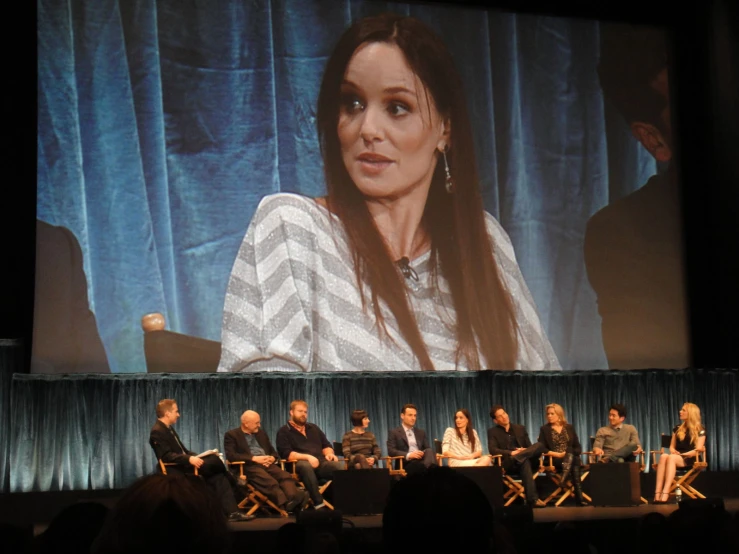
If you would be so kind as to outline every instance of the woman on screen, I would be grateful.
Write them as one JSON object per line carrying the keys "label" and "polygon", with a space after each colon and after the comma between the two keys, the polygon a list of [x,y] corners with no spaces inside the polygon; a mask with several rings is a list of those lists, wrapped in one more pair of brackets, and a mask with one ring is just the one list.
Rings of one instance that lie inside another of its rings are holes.
{"label": "woman on screen", "polygon": [[448,464],[453,467],[475,467],[490,466],[492,459],[489,455],[482,456],[482,445],[477,432],[473,426],[470,413],[467,409],[462,409],[455,412],[454,427],[446,428],[442,442],[442,455],[449,457]]}
{"label": "woman on screen", "polygon": [[354,410],[349,418],[354,428],[343,435],[342,442],[342,451],[344,458],[348,460],[349,465],[349,469],[367,469],[379,467],[379,462],[381,455],[381,450],[373,433],[367,430],[370,420],[365,410]]}
{"label": "woman on screen", "polygon": [[539,320],[536,307],[518,266],[510,240],[498,222],[484,210],[477,176],[472,133],[461,80],[445,45],[426,25],[413,18],[387,14],[359,20],[343,34],[327,63],[318,99],[317,122],[328,195],[316,200],[287,193],[265,196],[253,217],[232,270],[225,301],[220,371],[463,371],[487,369],[561,369]]}
{"label": "woman on screen", "polygon": [[692,403],[685,403],[679,412],[679,416],[682,423],[673,430],[669,453],[661,455],[658,462],[654,503],[666,503],[669,499],[669,493],[677,468],[690,468],[698,458],[699,453],[705,450],[705,443],[706,437],[705,430],[701,422],[701,415],[699,407]]}

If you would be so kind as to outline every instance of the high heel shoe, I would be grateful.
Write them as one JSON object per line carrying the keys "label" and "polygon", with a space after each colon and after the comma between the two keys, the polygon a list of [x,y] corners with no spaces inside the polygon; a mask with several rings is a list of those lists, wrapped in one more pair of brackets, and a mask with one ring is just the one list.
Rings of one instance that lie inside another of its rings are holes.
{"label": "high heel shoe", "polygon": [[[669,498],[669,493],[661,492],[655,492],[655,496],[654,499],[653,504],[666,504]],[[661,498],[666,497],[663,499]]]}

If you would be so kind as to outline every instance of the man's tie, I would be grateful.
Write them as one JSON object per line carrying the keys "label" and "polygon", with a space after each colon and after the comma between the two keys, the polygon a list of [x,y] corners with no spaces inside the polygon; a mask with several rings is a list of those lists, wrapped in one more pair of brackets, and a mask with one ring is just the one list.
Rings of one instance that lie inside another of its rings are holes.
{"label": "man's tie", "polygon": [[187,454],[177,435],[175,431],[170,427],[169,429],[176,441],[179,446],[180,447],[183,454]]}

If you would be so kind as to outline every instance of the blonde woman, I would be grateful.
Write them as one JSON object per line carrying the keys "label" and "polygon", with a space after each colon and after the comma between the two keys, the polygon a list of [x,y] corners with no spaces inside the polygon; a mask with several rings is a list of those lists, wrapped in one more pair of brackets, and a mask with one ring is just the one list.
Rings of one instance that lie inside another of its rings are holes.
{"label": "blonde woman", "polygon": [[582,492],[581,479],[581,462],[580,455],[582,451],[580,442],[573,426],[567,422],[563,408],[559,404],[553,403],[545,406],[545,411],[547,423],[541,427],[538,442],[542,444],[548,453],[553,455],[553,464],[557,469],[562,471],[562,480],[563,484],[571,476],[574,489],[576,506],[585,506]]}
{"label": "blonde woman", "polygon": [[478,435],[472,424],[470,412],[466,409],[460,409],[455,414],[455,427],[447,428],[444,434],[442,444],[442,454],[449,457],[449,465],[453,467],[491,466],[491,456],[482,456],[482,445]]}
{"label": "blonde woman", "polygon": [[690,468],[696,460],[699,453],[705,450],[705,430],[701,422],[701,416],[699,407],[692,403],[685,403],[679,412],[679,416],[682,423],[674,428],[668,454],[662,454],[658,463],[654,503],[665,503],[669,498],[669,491],[676,473],[677,468]]}

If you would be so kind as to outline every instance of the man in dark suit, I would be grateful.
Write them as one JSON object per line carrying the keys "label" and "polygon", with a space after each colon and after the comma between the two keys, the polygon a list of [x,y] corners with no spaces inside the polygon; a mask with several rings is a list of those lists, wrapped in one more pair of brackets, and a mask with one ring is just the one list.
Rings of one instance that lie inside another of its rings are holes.
{"label": "man in dark suit", "polygon": [[226,458],[229,462],[244,462],[243,470],[246,477],[251,484],[278,506],[288,512],[292,512],[307,501],[308,497],[306,492],[298,489],[296,482],[289,473],[279,467],[279,455],[272,445],[266,432],[260,428],[261,422],[259,414],[255,411],[247,410],[241,415],[241,426],[225,433],[224,440],[224,447]]}
{"label": "man in dark suit", "polygon": [[523,425],[510,423],[509,417],[502,405],[494,405],[490,411],[490,416],[496,424],[488,430],[488,444],[490,455],[502,455],[502,464],[504,471],[508,474],[519,474],[524,487],[528,505],[534,507],[542,507],[546,505],[539,499],[533,477],[532,463],[536,463],[538,457],[545,449],[538,443],[532,445],[526,429]]}
{"label": "man in dark suit", "polygon": [[188,473],[194,472],[197,467],[199,475],[203,477],[206,483],[216,494],[225,513],[230,521],[243,521],[253,519],[253,515],[248,516],[239,511],[227,469],[218,456],[213,454],[199,458],[196,453],[188,450],[182,443],[173,427],[180,415],[176,402],[172,399],[163,399],[156,406],[157,421],[151,429],[149,442],[154,451],[157,458],[165,463],[174,463],[179,471]]}
{"label": "man in dark suit", "polygon": [[611,22],[600,27],[601,55],[597,71],[604,95],[610,105],[623,116],[633,135],[657,162],[668,167],[638,189],[615,200],[615,190],[623,184],[619,167],[609,168],[610,201],[588,220],[584,237],[584,259],[589,281],[597,296],[598,310],[602,320],[603,344],[610,368],[621,369],[666,368],[683,368],[691,365],[689,326],[682,233],[682,211],[677,163],[671,129],[668,60],[664,30]]}
{"label": "man in dark suit", "polygon": [[404,468],[408,474],[423,471],[432,465],[436,464],[435,454],[429,445],[425,432],[415,427],[417,416],[417,408],[412,404],[405,404],[402,409],[400,416],[402,422],[401,426],[393,429],[389,433],[387,443],[388,455],[392,457],[397,456],[405,456]]}

